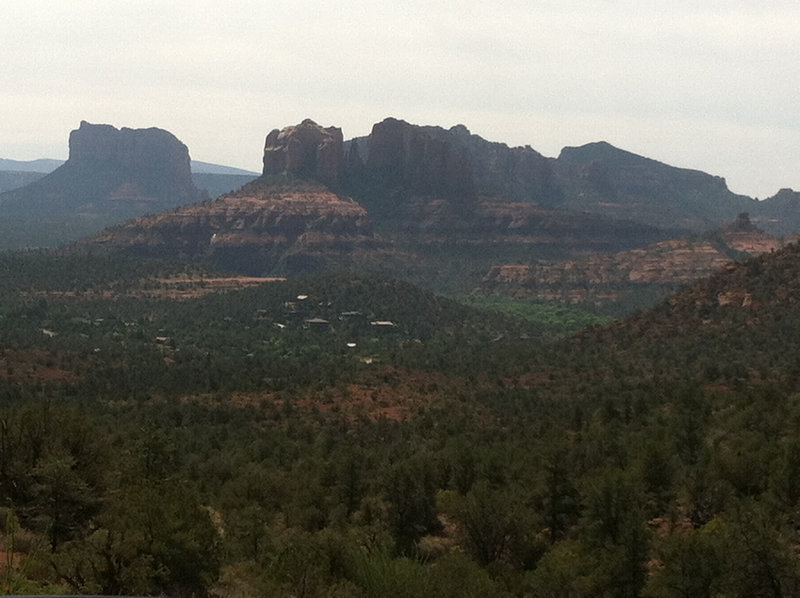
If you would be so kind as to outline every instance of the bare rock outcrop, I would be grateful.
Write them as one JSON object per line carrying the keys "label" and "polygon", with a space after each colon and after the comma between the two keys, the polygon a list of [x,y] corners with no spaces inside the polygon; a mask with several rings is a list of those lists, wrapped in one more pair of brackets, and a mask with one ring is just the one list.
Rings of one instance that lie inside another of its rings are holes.
{"label": "bare rock outcrop", "polygon": [[312,120],[307,119],[297,125],[278,130],[274,129],[266,137],[263,159],[263,173],[265,177],[288,174],[303,179],[315,180],[334,190],[339,189],[343,165],[343,135],[341,129],[336,127],[321,127]]}
{"label": "bare rock outcrop", "polygon": [[779,249],[782,241],[754,227],[746,214],[740,214],[735,221],[721,230],[701,237],[689,237],[664,240],[642,247],[614,253],[598,253],[581,259],[563,260],[543,260],[528,264],[496,264],[485,277],[483,284],[485,290],[566,302],[579,302],[613,299],[645,290],[652,293],[661,294],[709,275],[731,264],[735,260],[754,256]]}
{"label": "bare rock outcrop", "polygon": [[185,206],[169,211],[128,221],[82,244],[86,251],[93,253],[119,251],[157,257],[169,256],[204,262],[226,269],[248,274],[294,274],[328,268],[348,268],[358,264],[378,262],[390,253],[385,243],[375,237],[366,209],[348,196],[338,193],[343,162],[342,132],[336,127],[321,127],[309,118],[297,125],[273,130],[266,137],[262,176],[233,192],[221,195],[212,201]]}
{"label": "bare rock outcrop", "polygon": [[334,266],[347,267],[361,254],[367,254],[381,245],[375,238],[365,209],[352,199],[337,195],[322,185],[311,182],[275,186],[254,182],[210,202],[181,207],[171,211],[129,221],[87,242],[85,246],[89,252],[126,251],[141,255],[159,257],[170,256],[208,262],[227,269],[249,274],[292,274]]}
{"label": "bare rock outcrop", "polygon": [[388,118],[373,126],[368,145],[368,153],[365,163],[367,172],[378,178],[385,188],[402,188],[412,196],[435,197],[453,200],[468,201],[474,199],[476,194],[474,182],[469,166],[450,144],[435,137],[423,128],[394,118]]}
{"label": "bare rock outcrop", "polygon": [[6,247],[50,246],[75,240],[96,233],[106,227],[133,217],[200,201],[207,197],[206,193],[196,188],[192,180],[189,154],[186,146],[172,134],[162,129],[118,129],[110,125],[84,123],[69,135],[69,159],[49,174],[25,186],[0,195],[0,220],[8,223],[2,230]]}
{"label": "bare rock outcrop", "polygon": [[69,159],[55,174],[62,169],[75,170],[97,183],[99,191],[109,189],[104,198],[111,198],[120,187],[124,188],[122,196],[131,198],[165,200],[175,203],[198,200],[200,196],[192,181],[188,148],[170,132],[158,128],[136,129],[127,128],[117,129],[111,125],[93,124],[82,121],[79,128],[71,132],[69,139]]}
{"label": "bare rock outcrop", "polygon": [[488,141],[472,133],[463,125],[456,125],[447,129],[434,126],[425,126],[424,130],[440,140],[449,144],[461,157],[470,169],[478,195],[499,198],[514,202],[529,202],[542,206],[556,206],[561,199],[561,191],[558,187],[550,160],[529,146],[519,147],[510,147],[503,143]]}
{"label": "bare rock outcrop", "polygon": [[578,147],[564,147],[557,159],[552,162],[556,176],[563,193],[561,207],[605,215],[617,218],[632,218],[665,228],[692,231],[703,231],[719,227],[740,212],[753,210],[757,204],[750,198],[731,192],[723,178],[698,171],[675,167],[619,149],[606,142],[597,142]]}
{"label": "bare rock outcrop", "polygon": [[189,153],[187,147],[169,132],[158,128],[134,129],[92,124],[83,121],[69,136],[69,159],[54,171],[31,184],[2,196],[3,206],[42,211],[43,215],[88,212],[103,215],[107,212],[119,209],[119,200],[128,200],[128,203],[146,202],[149,206],[142,206],[142,210],[163,209],[200,200],[205,197],[192,183]]}
{"label": "bare rock outcrop", "polygon": [[721,234],[724,241],[729,247],[738,252],[751,256],[755,256],[777,250],[783,245],[781,239],[762,231],[752,223],[747,213],[742,213],[737,216],[736,220],[723,229]]}

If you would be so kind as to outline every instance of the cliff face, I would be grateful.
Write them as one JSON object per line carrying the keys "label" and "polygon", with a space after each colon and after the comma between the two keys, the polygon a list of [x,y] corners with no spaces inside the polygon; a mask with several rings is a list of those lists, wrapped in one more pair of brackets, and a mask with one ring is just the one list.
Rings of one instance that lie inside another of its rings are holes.
{"label": "cliff face", "polygon": [[555,206],[561,201],[561,192],[557,185],[552,166],[549,160],[529,146],[512,148],[503,143],[491,142],[471,133],[464,125],[457,125],[448,129],[432,126],[423,127],[425,131],[441,141],[448,143],[469,167],[473,177],[476,190],[479,195],[503,199],[514,202],[530,202],[542,206]]}
{"label": "cliff face", "polygon": [[[429,134],[424,128],[393,118],[388,118],[374,125],[368,140],[363,175],[372,179],[373,183],[385,193],[400,190],[411,196],[434,197],[457,201],[462,203],[474,200],[476,193],[472,173],[468,165],[450,145]],[[351,155],[349,163],[354,162]]]}
{"label": "cliff face", "polygon": [[378,230],[398,246],[410,251],[424,250],[428,246],[435,246],[437,255],[448,249],[462,258],[466,247],[475,259],[482,259],[481,248],[494,254],[503,246],[517,253],[528,248],[551,255],[570,255],[577,251],[605,249],[611,251],[629,248],[663,239],[667,236],[649,225],[553,209],[558,196],[553,172],[548,160],[530,148],[510,148],[504,144],[487,142],[459,125],[447,130],[437,127],[417,126],[390,117],[374,125],[369,137],[352,140],[346,144],[344,180],[353,197],[366,206]]}
{"label": "cliff face", "polygon": [[192,182],[188,148],[169,132],[159,129],[117,129],[109,125],[95,125],[84,122],[69,135],[69,159],[51,173],[28,186],[2,196],[2,207],[31,208],[35,206],[46,211],[68,213],[77,210],[97,210],[112,209],[107,200],[124,200],[155,203],[154,207],[162,209],[202,199],[202,195]]}
{"label": "cliff face", "polygon": [[343,165],[343,137],[341,129],[334,127],[323,128],[308,118],[298,125],[287,127],[281,130],[274,129],[266,137],[263,161],[263,176],[290,175],[305,179],[315,180],[334,190],[339,189]]}
{"label": "cliff face", "polygon": [[756,202],[748,197],[737,195],[728,190],[725,180],[699,171],[678,168],[616,148],[604,141],[577,147],[566,147],[552,164],[563,197],[561,208],[591,212],[618,218],[631,218],[654,225],[675,230],[702,231],[721,226],[740,212],[750,211],[756,207]]}
{"label": "cliff face", "polygon": [[[270,132],[265,139],[262,177],[239,190],[202,204],[127,223],[90,243],[95,248],[117,247],[150,255],[181,255],[251,274],[284,274],[328,267],[358,267],[383,261],[384,273],[403,276],[416,268],[418,281],[431,283],[425,276],[462,277],[458,283],[472,288],[493,264],[497,265],[483,283],[487,290],[574,301],[624,295],[630,288],[670,288],[709,272],[735,258],[772,249],[778,242],[743,220],[724,230],[699,238],[674,240],[676,230],[707,229],[710,223],[729,220],[753,201],[730,194],[723,179],[695,171],[679,169],[601,143],[565,149],[557,160],[545,158],[529,147],[515,148],[483,140],[460,125],[447,129],[417,126],[390,117],[374,125],[369,137],[343,142],[341,129],[320,126],[310,120]],[[137,155],[136,151],[119,152],[114,129],[98,128],[90,144],[78,135],[73,146],[74,161],[100,170],[107,154]],[[115,191],[117,197],[137,194],[123,185]]]}
{"label": "cliff face", "polygon": [[[405,185],[417,195],[430,196],[483,196],[515,202],[529,202],[544,206],[552,206],[558,203],[560,192],[549,160],[528,146],[512,148],[503,143],[491,142],[471,133],[463,124],[446,129],[436,126],[418,126],[390,118],[374,126],[371,135],[346,142],[346,172],[355,179],[364,175],[365,165],[390,172],[394,165],[400,165],[397,170],[406,171],[409,160],[406,153],[415,146],[427,146],[429,156],[425,159],[427,172],[423,175],[387,177],[397,186]],[[418,181],[449,180],[446,185],[418,184]],[[448,172],[446,164],[457,165]]]}
{"label": "cliff face", "polygon": [[696,238],[683,238],[661,241],[647,246],[610,254],[598,254],[575,260],[545,260],[529,264],[520,263],[495,265],[484,279],[483,288],[489,292],[500,292],[546,300],[573,302],[586,302],[615,300],[644,291],[651,296],[664,294],[678,287],[709,275],[738,259],[752,257],[778,249],[782,244],[781,240],[757,229],[750,222],[746,214],[741,214],[735,222],[719,231]]}
{"label": "cliff face", "polygon": [[249,274],[294,274],[326,268],[347,268],[358,262],[377,261],[385,246],[375,238],[365,208],[350,198],[334,192],[342,172],[342,132],[335,127],[323,128],[308,119],[298,125],[269,132],[265,143],[263,176],[237,190],[211,201],[129,221],[84,244],[88,251],[127,251],[149,256],[178,256]]}
{"label": "cliff face", "polygon": [[183,207],[153,216],[148,216],[129,221],[91,240],[87,245],[90,251],[124,250],[151,257],[174,256],[196,261],[203,260],[218,266],[249,274],[293,274],[329,267],[347,267],[360,252],[368,253],[381,245],[375,240],[365,209],[352,200],[338,196],[322,185],[311,183],[296,184],[282,188],[254,181],[233,193],[222,196],[211,202]]}
{"label": "cliff face", "polygon": [[667,229],[673,232],[704,231],[721,226],[741,212],[751,212],[762,227],[774,232],[767,212],[761,212],[770,202],[756,202],[750,198],[732,193],[722,178],[694,170],[678,168],[616,148],[605,142],[564,148],[558,158],[547,158],[528,146],[512,147],[483,139],[460,124],[447,129],[434,126],[418,126],[390,118],[374,126],[371,135],[346,142],[345,171],[354,196],[361,201],[361,193],[367,180],[367,202],[383,193],[383,204],[402,201],[403,196],[431,197],[462,200],[462,208],[473,204],[475,198],[489,198],[577,212],[585,212]]}
{"label": "cliff face", "polygon": [[100,230],[105,226],[136,216],[202,200],[206,197],[192,183],[188,148],[170,133],[159,129],[117,129],[109,125],[93,125],[83,121],[78,129],[71,132],[69,139],[70,158],[54,171],[28,185],[0,195],[0,225],[5,247],[33,245],[53,245],[73,240]]}
{"label": "cliff face", "polygon": [[70,155],[66,163],[50,175],[61,177],[74,171],[86,180],[95,184],[94,197],[99,200],[124,198],[138,200],[156,200],[174,205],[198,200],[200,196],[192,181],[188,148],[169,132],[157,128],[141,129],[123,128],[119,130],[109,125],[93,125],[84,121],[77,130],[71,132],[69,140]]}

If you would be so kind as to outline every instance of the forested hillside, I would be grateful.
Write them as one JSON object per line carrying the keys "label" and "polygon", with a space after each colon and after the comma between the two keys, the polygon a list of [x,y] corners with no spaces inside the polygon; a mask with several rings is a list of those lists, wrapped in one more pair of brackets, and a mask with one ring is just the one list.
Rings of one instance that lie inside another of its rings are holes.
{"label": "forested hillside", "polygon": [[794,246],[727,270],[645,313],[565,338],[558,322],[542,323],[502,305],[505,314],[469,307],[393,280],[332,274],[277,280],[229,277],[193,266],[128,259],[24,254],[0,255],[0,487],[3,499],[3,587],[11,593],[82,593],[247,596],[285,595],[331,597],[434,596],[800,596],[797,520],[800,497],[798,368],[800,250]]}

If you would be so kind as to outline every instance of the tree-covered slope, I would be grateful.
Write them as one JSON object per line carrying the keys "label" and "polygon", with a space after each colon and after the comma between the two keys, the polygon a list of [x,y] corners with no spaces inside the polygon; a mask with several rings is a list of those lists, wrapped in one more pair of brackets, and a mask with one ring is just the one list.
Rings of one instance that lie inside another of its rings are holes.
{"label": "tree-covered slope", "polygon": [[3,573],[10,591],[192,595],[419,596],[795,596],[800,592],[797,517],[800,501],[797,427],[800,423],[797,295],[800,250],[793,246],[727,270],[636,316],[552,342],[542,338],[543,327],[494,316],[390,280],[338,274],[280,281],[232,279],[194,267],[104,258],[0,255],[5,278],[0,289],[0,481],[6,525],[1,537],[13,565]]}

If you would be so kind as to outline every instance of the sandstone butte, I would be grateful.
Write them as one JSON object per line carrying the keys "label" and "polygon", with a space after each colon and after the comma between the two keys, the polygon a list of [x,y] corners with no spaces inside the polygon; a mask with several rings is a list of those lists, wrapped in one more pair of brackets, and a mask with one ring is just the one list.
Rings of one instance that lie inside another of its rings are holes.
{"label": "sandstone butte", "polygon": [[262,274],[270,272],[315,270],[328,265],[346,265],[356,256],[379,248],[365,209],[355,201],[332,191],[339,187],[342,167],[342,132],[335,127],[323,128],[308,119],[296,126],[269,132],[265,143],[262,176],[238,190],[203,203],[184,206],[159,214],[137,218],[110,229],[85,243],[89,250],[122,249],[142,255],[183,257],[191,259],[205,259],[217,265],[250,274]]}
{"label": "sandstone butte", "polygon": [[[341,128],[320,126],[310,119],[267,133],[263,153],[263,169],[261,178],[219,198],[128,221],[88,241],[93,250],[122,249],[143,255],[176,256],[200,260],[248,275],[283,275],[319,269],[405,262],[404,269],[424,264],[418,253],[428,243],[439,247],[506,248],[529,251],[532,256],[558,253],[562,259],[536,260],[526,264],[498,263],[486,277],[483,288],[550,299],[583,300],[582,290],[589,286],[630,284],[673,285],[688,282],[728,263],[734,253],[756,254],[777,247],[780,241],[757,230],[746,218],[725,229],[716,238],[668,239],[663,231],[642,224],[509,199],[504,195],[485,195],[497,183],[490,172],[482,172],[480,156],[491,155],[508,165],[535,163],[543,173],[548,163],[524,147],[515,153],[502,144],[488,144],[461,126],[448,130],[418,126],[390,117],[374,126],[369,137],[344,143]],[[102,154],[103,135],[87,151],[76,145],[76,157],[89,161]],[[128,187],[117,188],[115,197],[126,197]],[[374,234],[373,221],[380,224],[381,236]]]}
{"label": "sandstone butte", "polygon": [[[335,127],[323,127],[307,119],[300,124],[270,131],[265,140],[262,177],[238,190],[202,204],[190,205],[123,223],[83,244],[95,250],[120,249],[144,255],[175,256],[204,260],[241,273],[256,275],[293,273],[323,268],[381,263],[383,272],[390,263],[403,262],[403,269],[422,262],[406,258],[427,243],[442,246],[467,245],[542,246],[557,247],[561,251],[607,249],[609,245],[632,248],[651,241],[660,234],[651,227],[479,194],[475,181],[476,167],[453,139],[436,137],[443,133],[390,118],[376,124],[362,148],[355,141],[344,148],[342,131]],[[347,189],[361,190],[358,203],[341,192]],[[371,222],[380,219],[382,238],[375,236]],[[469,137],[468,131],[455,128],[452,135]]]}

